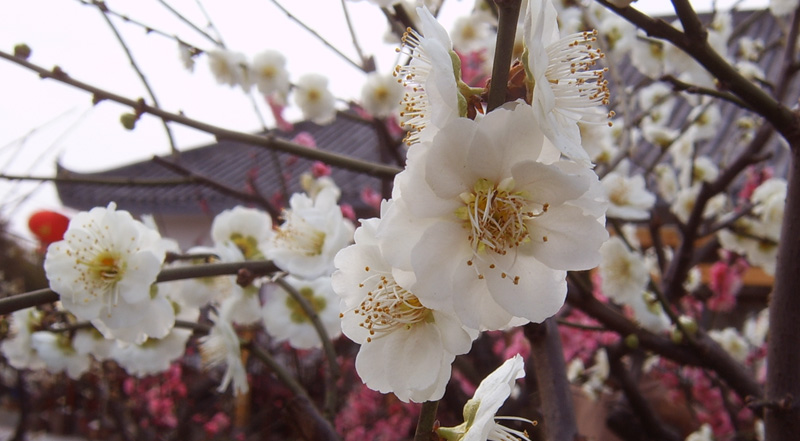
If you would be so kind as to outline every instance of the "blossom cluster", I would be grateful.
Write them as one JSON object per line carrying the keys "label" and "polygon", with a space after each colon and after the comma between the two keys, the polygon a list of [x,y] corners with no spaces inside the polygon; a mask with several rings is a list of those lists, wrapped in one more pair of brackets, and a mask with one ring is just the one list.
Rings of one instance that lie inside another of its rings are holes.
{"label": "blossom cluster", "polygon": [[[592,47],[594,32],[580,32],[560,38],[554,6],[548,1],[531,1],[524,15],[526,53],[517,62],[530,74],[524,82],[530,99],[511,102],[487,112],[477,95],[478,91],[463,82],[450,36],[425,7],[417,9],[421,32],[409,30],[402,41],[410,62],[396,69],[396,77],[406,88],[404,123],[410,134],[405,138],[410,145],[405,170],[396,176],[391,200],[383,202],[380,218],[363,220],[355,235],[355,244],[341,251],[335,258],[334,289],[340,296],[343,333],[361,346],[355,367],[368,388],[396,394],[401,400],[418,402],[442,398],[455,356],[469,352],[471,343],[482,331],[498,330],[547,319],[559,311],[566,297],[566,271],[591,269],[600,262],[600,247],[607,237],[605,226],[606,197],[581,142],[578,122],[597,123],[596,109],[609,101],[602,67],[596,64],[603,54]],[[464,103],[480,107],[481,118],[470,118]]]}

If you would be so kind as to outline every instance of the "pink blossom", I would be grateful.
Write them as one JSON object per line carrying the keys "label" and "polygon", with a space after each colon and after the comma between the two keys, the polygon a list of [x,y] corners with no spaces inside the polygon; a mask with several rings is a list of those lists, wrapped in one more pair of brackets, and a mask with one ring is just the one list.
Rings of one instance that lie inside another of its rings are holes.
{"label": "pink blossom", "polygon": [[319,178],[325,176],[329,176],[331,173],[331,167],[326,164],[320,161],[316,161],[312,164],[311,169],[312,173],[315,178]]}
{"label": "pink blossom", "polygon": [[283,111],[285,106],[273,97],[271,96],[267,96],[266,99],[274,118],[276,122],[277,127],[281,130],[285,132],[289,132],[293,130],[293,124],[283,118]]}
{"label": "pink blossom", "polygon": [[769,167],[761,169],[752,166],[747,168],[745,175],[746,176],[746,180],[742,188],[738,194],[739,201],[749,201],[754,190],[765,181],[771,178],[774,174],[773,168]]}
{"label": "pink blossom", "polygon": [[380,206],[382,199],[381,194],[370,187],[365,187],[362,188],[360,195],[361,200],[367,205],[377,211],[376,212],[380,210]]}
{"label": "pink blossom", "polygon": [[488,78],[485,67],[486,59],[486,49],[480,49],[482,50],[473,51],[466,53],[455,51],[461,60],[461,72],[462,80],[467,84],[473,86],[479,86],[484,84]]}
{"label": "pink blossom", "polygon": [[352,205],[345,203],[343,203],[339,205],[343,216],[348,219],[352,221],[356,221],[356,216],[355,211],[352,206]]}
{"label": "pink blossom", "polygon": [[733,263],[729,263],[729,259],[725,259],[715,262],[710,269],[710,277],[709,286],[714,295],[708,301],[708,307],[713,311],[729,311],[733,309],[736,304],[736,295],[743,286],[743,276],[749,265],[741,258],[736,258]]}

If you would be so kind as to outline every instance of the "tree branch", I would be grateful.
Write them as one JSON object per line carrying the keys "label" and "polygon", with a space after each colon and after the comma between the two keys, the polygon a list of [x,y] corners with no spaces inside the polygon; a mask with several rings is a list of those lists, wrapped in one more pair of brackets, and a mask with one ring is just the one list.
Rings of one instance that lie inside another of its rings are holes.
{"label": "tree branch", "polygon": [[386,178],[393,178],[401,169],[388,165],[371,162],[318,149],[310,149],[304,146],[278,138],[273,135],[254,135],[226,129],[189,118],[181,114],[174,114],[149,105],[142,100],[134,100],[96,87],[72,78],[56,66],[51,71],[0,50],[0,57],[38,73],[42,78],[51,79],[66,84],[93,94],[94,103],[107,99],[130,107],[143,113],[147,113],[168,121],[171,121],[209,133],[213,134],[219,139],[225,139],[242,143],[276,150],[311,159],[318,160],[330,165],[363,173],[372,176]]}

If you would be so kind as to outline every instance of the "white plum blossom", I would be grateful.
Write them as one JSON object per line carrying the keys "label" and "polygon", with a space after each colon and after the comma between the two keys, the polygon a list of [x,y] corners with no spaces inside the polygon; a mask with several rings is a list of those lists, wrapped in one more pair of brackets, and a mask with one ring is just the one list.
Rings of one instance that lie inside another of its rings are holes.
{"label": "white plum blossom", "polygon": [[214,324],[207,335],[199,338],[199,348],[205,368],[212,368],[218,366],[225,366],[225,372],[221,383],[217,390],[219,392],[224,392],[232,382],[234,395],[245,394],[249,389],[246,371],[241,356],[240,341],[232,325],[228,309],[222,308],[219,315],[211,313],[210,317]]}
{"label": "white plum blossom", "polygon": [[799,6],[798,0],[769,0],[769,9],[771,13],[775,16],[779,17],[787,15],[791,13],[796,10]]}
{"label": "white plum blossom", "polygon": [[215,49],[206,52],[209,62],[209,67],[218,84],[225,84],[232,87],[237,86],[241,86],[246,92],[252,87],[252,83],[247,60],[244,54],[223,49]]}
{"label": "white plum blossom", "polygon": [[671,321],[663,309],[661,304],[653,293],[642,291],[641,295],[633,297],[627,304],[633,312],[634,317],[641,327],[655,333],[662,333],[670,329]]}
{"label": "white plum blossom", "polygon": [[293,92],[294,101],[301,110],[304,117],[318,124],[324,125],[333,122],[336,116],[335,99],[328,87],[328,80],[325,76],[314,73],[309,73],[300,77],[295,85]]}
{"label": "white plum blossom", "polygon": [[629,250],[627,246],[620,238],[615,236],[606,241],[600,248],[601,260],[598,270],[602,280],[601,287],[603,294],[610,299],[623,304],[630,304],[641,298],[650,280],[650,276],[642,255],[634,251]]}
{"label": "white plum blossom", "polygon": [[179,40],[178,45],[179,57],[185,69],[191,72],[194,70],[195,63],[194,56],[195,54],[192,47],[180,41]]}
{"label": "white plum blossom", "polygon": [[265,95],[276,95],[282,100],[288,95],[290,87],[289,73],[286,67],[286,59],[280,52],[273,50],[266,50],[255,55],[250,66],[251,75],[259,92]]}
{"label": "white plum blossom", "polygon": [[482,19],[481,15],[471,14],[464,16],[458,17],[453,24],[453,28],[450,34],[454,46],[461,52],[468,52],[483,49],[490,38],[490,28],[489,23]]}
{"label": "white plum blossom", "polygon": [[126,211],[117,211],[113,201],[107,208],[97,207],[87,212],[81,212],[72,219],[63,240],[50,245],[45,258],[44,267],[51,289],[59,294],[64,308],[81,320],[102,322],[106,327],[113,329],[131,326],[147,314],[151,300],[151,286],[155,281],[165,257],[165,252],[158,233],[137,221]]}
{"label": "white plum blossom", "polygon": [[[322,342],[311,320],[298,301],[287,292],[285,288],[276,283],[268,286],[266,299],[261,312],[264,326],[268,334],[274,338],[276,342],[288,341],[291,346],[297,349],[307,349],[318,348],[322,346]],[[327,334],[329,339],[334,340],[341,334],[341,322],[339,317],[338,298],[333,290],[330,277],[325,276],[309,281],[288,276],[283,280],[296,290],[299,295],[303,297],[315,312]]]}
{"label": "white plum blossom", "polygon": [[540,322],[557,312],[563,304],[566,288],[565,271],[594,268],[600,261],[599,247],[608,236],[604,226],[606,206],[598,180],[593,171],[571,161],[561,160],[559,151],[547,143],[535,124],[530,124],[530,107],[522,102],[513,109],[499,108],[477,121],[460,118],[441,128],[432,142],[410,146],[407,169],[395,179],[395,201],[381,223],[379,238],[381,249],[391,265],[413,273],[416,279],[413,286],[405,286],[430,308],[446,310],[453,307],[466,326],[476,329],[502,329],[514,317]]}
{"label": "white plum blossom", "polygon": [[685,441],[714,441],[714,438],[711,426],[707,423],[704,423],[699,429],[693,432],[686,437]]}
{"label": "white plum blossom", "polygon": [[749,346],[747,341],[734,327],[728,327],[721,330],[711,330],[708,332],[708,336],[715,341],[730,355],[736,360],[741,363],[744,363],[749,353]]}
{"label": "white plum blossom", "polygon": [[646,220],[650,218],[650,211],[654,205],[656,198],[646,187],[644,177],[638,174],[633,176],[627,177],[620,171],[612,171],[605,176],[601,182],[609,202],[607,213],[607,217],[629,220]]}
{"label": "white plum blossom", "polygon": [[72,346],[79,354],[86,355],[91,355],[95,360],[102,361],[110,358],[112,350],[118,346],[116,340],[112,339],[108,339],[98,330],[94,327],[87,329],[80,329],[76,331],[72,339]]}
{"label": "white plum blossom", "polygon": [[403,46],[401,50],[411,58],[407,65],[395,67],[394,75],[406,88],[406,93],[402,103],[404,109],[401,113],[401,124],[408,132],[405,141],[410,145],[417,142],[428,140],[433,136],[438,128],[461,115],[461,106],[467,104],[457,88],[460,78],[460,61],[453,50],[450,38],[446,31],[436,20],[427,8],[421,7],[416,9],[420,20],[421,35],[412,29],[403,36]]}
{"label": "white plum blossom", "polygon": [[743,332],[744,336],[750,344],[757,348],[761,347],[766,341],[769,329],[769,309],[766,308],[759,312],[757,316],[748,318],[743,327]]}
{"label": "white plum blossom", "polygon": [[[185,352],[187,342],[193,333],[191,329],[173,327],[167,335],[161,338],[150,338],[139,344],[122,344],[114,345],[110,350],[109,356],[125,369],[128,374],[140,377],[156,374],[168,370],[171,363],[181,357]],[[196,307],[187,306],[176,302],[174,306],[177,318],[184,321],[194,322],[198,319],[200,310]]]}
{"label": "white plum blossom", "polygon": [[10,319],[10,337],[5,338],[0,344],[0,351],[11,366],[17,369],[39,369],[44,368],[44,363],[31,344],[31,336],[41,326],[42,312],[32,307],[26,308],[13,312]]}
{"label": "white plum blossom", "polygon": [[[211,235],[214,242],[217,247],[233,245],[238,248],[245,260],[256,260],[264,258],[265,249],[269,240],[273,234],[271,217],[265,212],[255,209],[241,206],[237,206],[232,209],[225,210],[214,218],[211,229]],[[230,252],[221,251],[224,256],[233,256]]]}
{"label": "white plum blossom", "polygon": [[493,441],[530,440],[526,433],[500,425],[497,420],[513,420],[526,422],[535,425],[532,421],[519,417],[510,417],[496,416],[497,412],[512,393],[515,387],[516,380],[525,376],[523,359],[518,354],[506,361],[480,383],[473,396],[465,405],[463,410],[464,422],[457,427],[441,427],[436,430],[438,435],[442,438],[449,441]]}
{"label": "white plum blossom", "polygon": [[525,20],[525,42],[529,57],[525,61],[533,86],[531,102],[534,118],[547,138],[567,157],[586,165],[591,163],[588,155],[581,145],[581,137],[577,122],[581,120],[599,122],[596,111],[599,106],[608,104],[610,95],[604,75],[607,69],[598,67],[598,63],[604,55],[597,46],[596,32],[580,32],[561,38],[558,23],[557,12],[551,0],[529,0]]}
{"label": "white plum blossom", "polygon": [[690,165],[688,164],[682,168],[678,179],[681,187],[690,187],[696,183],[705,182],[711,183],[718,178],[719,170],[715,162],[707,156],[698,156]]}
{"label": "white plum blossom", "polygon": [[400,103],[403,97],[404,89],[395,79],[392,75],[385,75],[375,72],[373,72],[368,75],[361,92],[361,104],[368,113],[374,117],[379,118],[386,118],[399,115]]}
{"label": "white plum blossom", "polygon": [[338,269],[332,276],[333,289],[340,297],[341,324],[343,333],[361,346],[356,359],[356,370],[367,387],[385,393],[392,392],[402,401],[421,402],[440,399],[451,376],[451,365],[456,355],[467,353],[478,332],[465,330],[458,319],[452,313],[426,308],[413,292],[407,290],[401,283],[413,276],[388,265],[379,248],[375,236],[379,219],[365,219],[355,233],[355,244],[344,249],[337,254],[335,262]]}
{"label": "white plum blossom", "polygon": [[78,379],[89,369],[91,360],[88,355],[78,353],[72,345],[70,337],[68,333],[56,333],[45,331],[36,331],[31,336],[31,345],[43,362],[47,371],[54,374],[57,373],[66,372],[71,379]]}
{"label": "white plum blossom", "polygon": [[333,273],[333,259],[337,252],[351,242],[354,228],[351,222],[344,218],[336,200],[336,192],[329,188],[323,188],[314,200],[302,193],[296,193],[289,199],[290,208],[285,210],[283,214],[284,221],[273,236],[266,253],[267,258],[273,260],[277,266],[295,276],[307,279],[312,279]]}

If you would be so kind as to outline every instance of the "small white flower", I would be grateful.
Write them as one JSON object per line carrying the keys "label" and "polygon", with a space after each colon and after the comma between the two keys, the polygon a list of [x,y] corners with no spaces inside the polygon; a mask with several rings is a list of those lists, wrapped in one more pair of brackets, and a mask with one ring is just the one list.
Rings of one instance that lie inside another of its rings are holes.
{"label": "small white flower", "polygon": [[559,160],[560,153],[545,141],[537,126],[530,123],[530,106],[520,102],[514,109],[498,108],[478,121],[460,118],[441,128],[432,141],[411,146],[406,170],[397,177],[395,202],[381,223],[380,245],[390,265],[416,274],[416,284],[406,287],[433,309],[454,309],[466,326],[476,329],[501,329],[514,317],[540,322],[555,313],[563,304],[566,287],[565,270],[590,269],[600,262],[599,248],[608,236],[604,227],[605,207],[599,182],[593,171],[571,161]]}
{"label": "small white flower", "polygon": [[194,70],[195,63],[193,49],[189,46],[184,43],[179,41],[178,44],[179,56],[184,68],[191,72]]}
{"label": "small white flower", "polygon": [[531,102],[534,118],[547,138],[567,157],[586,165],[591,163],[589,156],[581,145],[581,137],[577,122],[581,120],[600,122],[595,109],[609,103],[610,93],[604,76],[607,69],[598,67],[598,62],[605,56],[597,46],[597,32],[580,32],[561,38],[559,30],[557,12],[551,0],[529,0],[525,20],[525,41],[529,56],[525,61],[533,86]]}
{"label": "small white flower", "polygon": [[685,441],[714,441],[714,438],[711,426],[707,423],[705,423],[696,431],[690,434],[686,437]]}
{"label": "small white flower", "polygon": [[644,260],[641,254],[630,251],[623,241],[615,236],[606,241],[600,248],[601,259],[599,269],[602,280],[601,288],[605,296],[619,303],[630,304],[641,297],[650,279],[648,269],[644,264]]}
{"label": "small white flower", "polygon": [[79,354],[73,347],[68,333],[55,333],[44,331],[33,332],[31,339],[31,344],[45,365],[46,369],[51,373],[55,373],[66,372],[70,378],[77,379],[89,369],[91,360],[87,354]]}
{"label": "small white flower", "polygon": [[454,427],[442,427],[436,430],[438,435],[448,441],[508,441],[520,439],[530,441],[526,433],[509,428],[499,424],[496,420],[514,420],[526,422],[535,425],[532,421],[519,417],[497,417],[496,413],[511,394],[515,386],[516,380],[525,376],[524,364],[521,356],[518,354],[508,360],[483,380],[476,390],[472,398],[465,404],[463,412],[464,421],[461,425]]}
{"label": "small white flower", "polygon": [[[184,354],[187,342],[193,331],[188,329],[173,327],[167,335],[160,339],[150,338],[140,344],[122,344],[113,346],[110,351],[110,356],[131,375],[142,377],[159,373],[168,370],[171,363],[178,359]],[[199,309],[175,303],[176,316],[179,320],[194,322],[199,318]]]}
{"label": "small white flower", "polygon": [[765,307],[757,316],[749,318],[745,323],[743,329],[743,333],[748,342],[752,345],[757,348],[761,347],[766,341],[769,329],[769,309]]}
{"label": "small white flower", "polygon": [[628,303],[632,310],[635,318],[642,328],[646,329],[654,333],[662,333],[670,329],[671,323],[670,319],[666,314],[661,304],[653,293],[643,291],[640,295],[633,298]]}
{"label": "small white flower", "polygon": [[356,359],[356,370],[368,388],[385,393],[392,392],[401,400],[419,402],[441,399],[451,375],[451,365],[456,355],[468,352],[473,339],[477,337],[477,332],[465,330],[458,319],[450,313],[429,309],[411,292],[401,285],[411,275],[393,268],[384,260],[375,238],[378,219],[365,219],[355,233],[355,243],[338,253],[335,260],[337,270],[332,276],[333,289],[341,297],[340,306],[343,334],[361,346]]}
{"label": "small white flower", "polygon": [[294,101],[301,110],[305,118],[319,124],[324,125],[333,122],[336,116],[335,99],[328,87],[328,80],[325,76],[313,73],[309,73],[300,77],[295,85],[293,92]]}
{"label": "small white flower", "polygon": [[303,193],[295,193],[290,199],[290,208],[283,212],[284,221],[272,239],[265,255],[282,269],[298,277],[309,279],[331,274],[333,270],[333,259],[337,252],[351,242],[354,228],[351,222],[344,218],[336,201],[336,194],[331,188],[324,188],[313,200]]}
{"label": "small white flower", "polygon": [[82,320],[98,320],[111,329],[129,326],[142,318],[151,299],[150,290],[161,268],[165,253],[158,234],[132,218],[128,211],[116,211],[113,201],[105,208],[97,207],[88,212],[81,212],[73,218],[63,240],[52,244],[48,249],[45,259],[44,266],[51,288],[60,295],[64,308]]}
{"label": "small white flower", "polygon": [[31,344],[31,337],[35,330],[41,326],[42,312],[32,307],[19,310],[12,313],[10,321],[10,331],[11,337],[4,339],[0,345],[0,351],[12,367],[19,369],[40,369],[44,368],[44,363]]}
{"label": "small white flower", "polygon": [[671,165],[664,163],[658,163],[654,169],[654,173],[656,180],[656,185],[660,196],[667,202],[671,203],[675,198],[677,194],[679,186],[678,185],[678,180],[674,169]]}
{"label": "small white flower", "polygon": [[375,72],[373,72],[368,75],[361,92],[361,103],[365,110],[374,117],[379,118],[386,118],[399,115],[400,103],[403,96],[403,87],[396,81],[392,75],[385,75]]}
{"label": "small white flower", "polygon": [[266,50],[254,56],[253,61],[250,67],[253,80],[260,93],[266,95],[277,94],[284,98],[288,93],[290,88],[289,73],[286,68],[286,59],[280,52],[273,50]]}
{"label": "small white flower", "polygon": [[95,360],[102,361],[110,358],[112,350],[117,346],[117,342],[112,339],[107,339],[101,332],[94,328],[88,329],[80,329],[76,331],[72,339],[72,346],[79,354],[86,355],[91,355]]}
{"label": "small white flower", "polygon": [[225,372],[222,381],[217,391],[224,392],[232,381],[234,395],[245,394],[249,389],[246,371],[241,356],[240,342],[228,316],[229,311],[222,309],[219,316],[212,313],[210,317],[214,323],[208,335],[199,338],[199,347],[204,366],[208,368],[225,365]]}
{"label": "small white flower", "polygon": [[736,360],[741,363],[745,362],[749,353],[749,347],[748,343],[735,328],[729,327],[722,330],[712,330],[708,332],[708,336],[715,341],[730,355]]}
{"label": "small white flower", "polygon": [[210,70],[218,83],[230,86],[240,86],[247,92],[252,86],[252,80],[250,76],[247,60],[244,54],[223,49],[215,49],[206,52],[208,57]]}
{"label": "small white flower", "polygon": [[[299,349],[307,349],[318,348],[322,346],[319,336],[310,319],[301,306],[284,288],[277,284],[269,285],[267,298],[262,309],[262,318],[266,330],[277,342],[286,341],[293,347]],[[336,339],[341,333],[341,322],[339,317],[338,298],[333,290],[330,277],[321,277],[311,281],[306,281],[288,276],[284,280],[296,290],[309,304],[317,315],[330,339]]]}
{"label": "small white flower", "polygon": [[[410,62],[403,66],[396,66],[394,74],[398,81],[406,87],[406,93],[403,102],[404,110],[401,114],[401,125],[409,131],[405,140],[410,145],[417,142],[429,140],[437,130],[449,121],[459,116],[461,103],[466,104],[457,87],[460,76],[460,61],[452,48],[452,43],[448,34],[427,9],[417,8],[422,34],[410,29],[403,37],[403,46],[401,50],[410,57]],[[454,63],[459,63],[457,72]]]}
{"label": "small white flower", "polygon": [[707,182],[709,183],[715,181],[719,174],[719,169],[713,160],[707,156],[698,156],[691,166],[686,166],[682,168],[679,177],[679,182],[682,187],[690,187],[696,183]]}
{"label": "small white flower", "polygon": [[470,15],[458,17],[453,25],[451,35],[454,46],[461,52],[468,52],[482,49],[486,44],[490,36],[490,28],[489,23],[484,20],[479,15],[471,14]]}
{"label": "small white flower", "polygon": [[601,181],[609,201],[607,216],[613,218],[617,218],[627,220],[645,220],[650,218],[650,211],[654,205],[656,199],[654,195],[647,190],[644,179],[642,175],[636,175],[629,177],[624,176],[622,173],[615,171],[607,174]]}
{"label": "small white flower", "polygon": [[211,236],[216,246],[232,245],[236,246],[246,260],[256,260],[264,258],[265,248],[273,234],[271,217],[266,213],[256,209],[237,206],[232,209],[226,210],[215,217],[211,229]]}

